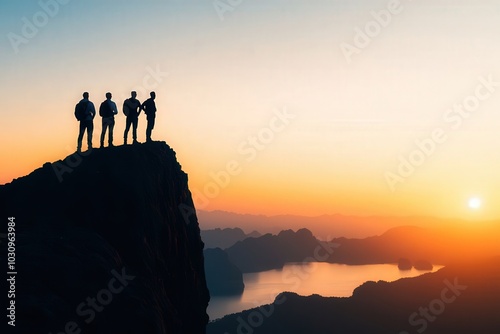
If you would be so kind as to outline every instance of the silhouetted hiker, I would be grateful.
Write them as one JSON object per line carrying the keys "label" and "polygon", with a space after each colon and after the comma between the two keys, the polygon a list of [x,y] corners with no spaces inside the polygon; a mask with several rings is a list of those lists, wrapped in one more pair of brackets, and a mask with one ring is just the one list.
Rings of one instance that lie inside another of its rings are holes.
{"label": "silhouetted hiker", "polygon": [[111,100],[112,94],[108,92],[106,95],[106,100],[102,102],[100,106],[99,113],[102,118],[102,131],[100,141],[100,148],[104,147],[104,142],[106,131],[109,126],[109,132],[108,139],[109,147],[113,147],[113,131],[115,123],[114,117],[118,112],[116,104]]}
{"label": "silhouetted hiker", "polygon": [[77,152],[81,152],[83,136],[84,136],[85,130],[87,130],[87,139],[88,149],[91,150],[92,148],[93,124],[93,120],[96,113],[94,105],[89,99],[89,93],[84,91],[83,95],[83,99],[76,105],[75,110],[75,116],[80,123],[79,130],[79,134],[77,142]]}
{"label": "silhouetted hiker", "polygon": [[132,124],[132,135],[134,144],[138,143],[137,138],[138,117],[141,111],[141,104],[136,98],[137,94],[134,90],[131,93],[131,98],[125,100],[123,106],[123,112],[126,116],[126,126],[124,134],[124,145],[127,145],[127,140],[129,129]]}
{"label": "silhouetted hiker", "polygon": [[151,97],[144,102],[141,107],[145,112],[147,116],[147,120],[146,139],[147,142],[151,142],[151,134],[153,129],[154,129],[156,113],[157,109],[156,110],[155,100],[156,96],[155,92],[151,92],[150,95]]}

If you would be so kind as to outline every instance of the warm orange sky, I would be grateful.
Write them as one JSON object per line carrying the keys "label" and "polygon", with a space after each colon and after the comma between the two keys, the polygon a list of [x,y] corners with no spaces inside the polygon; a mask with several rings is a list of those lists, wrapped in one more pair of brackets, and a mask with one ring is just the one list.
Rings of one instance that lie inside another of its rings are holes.
{"label": "warm orange sky", "polygon": [[[129,1],[124,3],[94,1],[61,3],[29,39],[24,25],[45,10],[37,1],[0,3],[0,28],[5,38],[1,39],[0,58],[2,65],[0,85],[4,98],[0,128],[0,183],[6,183],[44,164],[69,155],[76,148],[77,126],[72,112],[83,91],[90,91],[92,101],[98,106],[109,90],[120,108],[131,89],[136,89],[142,102],[151,89],[157,92],[158,117],[153,139],[164,140],[176,150],[178,159],[189,176],[190,184],[198,208],[249,213],[316,215],[338,213],[353,215],[426,215],[475,219],[500,219],[498,167],[500,163],[500,88],[499,3],[494,1],[418,1],[401,1],[399,6],[389,6],[387,0],[324,1],[313,4],[304,0],[289,2],[271,0],[264,3],[245,1],[224,13],[208,1]],[[121,144],[125,118],[120,113],[115,129],[115,143]],[[474,210],[467,205],[473,196],[481,199],[481,208]],[[145,118],[140,118],[139,141],[145,141]],[[101,123],[97,118],[93,145],[98,146]],[[25,40],[18,45],[14,36]],[[364,30],[373,37],[359,35]],[[213,173],[221,178],[215,183]]]}

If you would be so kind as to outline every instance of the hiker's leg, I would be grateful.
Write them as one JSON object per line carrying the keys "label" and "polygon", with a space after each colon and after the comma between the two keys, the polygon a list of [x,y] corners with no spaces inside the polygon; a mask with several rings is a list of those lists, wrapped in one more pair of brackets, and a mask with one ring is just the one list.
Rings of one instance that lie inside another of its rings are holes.
{"label": "hiker's leg", "polygon": [[132,123],[130,118],[128,116],[126,119],[126,127],[124,133],[124,141],[125,145],[127,143],[127,139],[129,130]]}
{"label": "hiker's leg", "polygon": [[91,149],[92,149],[92,143],[93,131],[94,127],[93,125],[93,121],[86,121],[87,123],[87,140],[88,148]]}
{"label": "hiker's leg", "polygon": [[152,130],[151,125],[151,121],[149,118],[147,121],[146,137],[146,141],[151,141],[151,134]]}
{"label": "hiker's leg", "polygon": [[151,137],[152,131],[154,128],[155,123],[155,119],[153,116],[152,118],[148,119],[148,123],[147,132],[146,137],[147,135],[147,141],[152,141]]}
{"label": "hiker's leg", "polygon": [[133,126],[132,130],[133,134],[133,140],[136,141],[137,139],[137,132],[138,122],[138,118],[136,118],[132,120],[132,124]]}
{"label": "hiker's leg", "polygon": [[100,139],[100,146],[101,148],[104,147],[104,142],[105,136],[107,129],[107,123],[105,118],[102,118],[102,129]]}
{"label": "hiker's leg", "polygon": [[110,121],[109,128],[109,146],[112,146],[113,144],[113,133],[115,122],[114,118],[113,117]]}
{"label": "hiker's leg", "polygon": [[86,128],[85,123],[85,121],[80,121],[79,124],[79,133],[77,141],[77,150],[79,151],[81,150],[82,142],[84,134]]}

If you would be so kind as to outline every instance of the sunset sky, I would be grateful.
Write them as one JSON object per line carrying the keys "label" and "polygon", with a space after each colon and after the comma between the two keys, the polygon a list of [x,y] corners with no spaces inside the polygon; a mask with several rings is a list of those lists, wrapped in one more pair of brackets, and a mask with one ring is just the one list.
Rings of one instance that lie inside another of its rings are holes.
{"label": "sunset sky", "polygon": [[[0,184],[25,175],[46,162],[58,160],[75,151],[78,125],[72,113],[83,91],[90,91],[90,98],[98,107],[107,91],[112,92],[120,111],[115,128],[115,144],[122,144],[125,118],[121,112],[122,102],[134,88],[141,103],[152,89],[157,93],[158,114],[153,139],[166,141],[177,153],[178,160],[189,175],[189,184],[198,209],[235,211],[240,213],[317,215],[338,213],[353,215],[424,215],[471,219],[500,219],[500,11],[499,0],[456,1],[302,0],[164,0],[122,1],[98,0],[0,1],[0,59],[1,65],[0,87],[3,97],[0,127]],[[95,119],[94,146],[98,146],[101,127],[99,116]],[[145,116],[139,120],[139,141],[145,141]],[[467,202],[477,196],[481,208],[470,208]]]}

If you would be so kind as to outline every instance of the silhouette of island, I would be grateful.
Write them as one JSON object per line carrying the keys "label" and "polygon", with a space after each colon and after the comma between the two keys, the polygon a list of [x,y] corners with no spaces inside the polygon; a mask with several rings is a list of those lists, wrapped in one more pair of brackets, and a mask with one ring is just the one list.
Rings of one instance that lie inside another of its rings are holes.
{"label": "silhouette of island", "polygon": [[[204,333],[208,319],[206,309],[209,299],[204,272],[203,247],[195,211],[187,215],[178,206],[193,207],[186,174],[182,171],[173,150],[164,142],[153,142],[148,144],[115,147],[104,150],[94,150],[85,155],[75,154],[63,160],[47,164],[28,175],[0,187],[1,217],[15,217],[17,225],[17,260],[18,274],[16,283],[17,333],[51,333],[69,332],[94,333]],[[6,242],[1,242],[2,263],[6,263]],[[2,282],[2,291],[7,291],[5,278]],[[1,233],[6,233],[6,224],[2,224]]]}
{"label": "silhouette of island", "polygon": [[236,265],[243,273],[258,272],[268,270],[281,268],[288,262],[301,262],[305,259],[311,257],[319,243],[309,230],[302,229],[296,232],[289,230],[283,231],[276,235],[267,234],[257,238],[247,238],[226,249],[230,261]]}
{"label": "silhouette of island", "polygon": [[413,268],[413,264],[412,263],[409,259],[406,258],[402,258],[398,260],[398,268],[401,270],[405,271],[410,270]]}
{"label": "silhouette of island", "polygon": [[433,264],[426,260],[418,260],[414,262],[414,268],[421,271],[428,271],[433,270]]}

